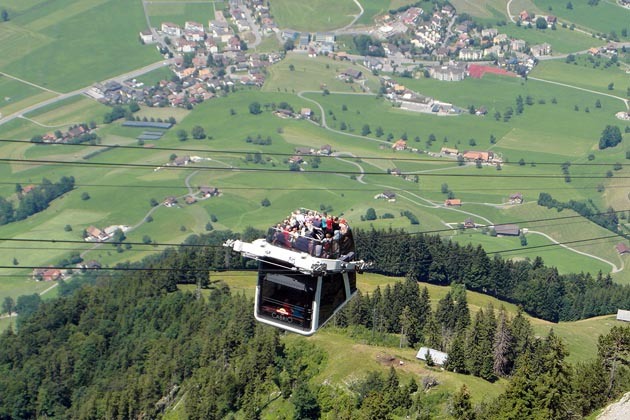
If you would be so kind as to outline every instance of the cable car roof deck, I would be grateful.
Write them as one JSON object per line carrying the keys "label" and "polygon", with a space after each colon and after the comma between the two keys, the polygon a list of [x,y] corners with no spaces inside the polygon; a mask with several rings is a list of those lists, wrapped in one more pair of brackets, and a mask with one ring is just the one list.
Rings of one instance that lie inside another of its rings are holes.
{"label": "cable car roof deck", "polygon": [[318,275],[327,272],[361,271],[368,265],[362,261],[354,261],[355,253],[354,242],[351,230],[345,220],[323,214],[316,211],[304,209],[297,209],[288,216],[284,221],[269,229],[266,237],[249,242],[234,240],[227,241],[225,245],[247,257],[258,260],[267,260],[271,259],[287,264],[293,269],[306,274]]}

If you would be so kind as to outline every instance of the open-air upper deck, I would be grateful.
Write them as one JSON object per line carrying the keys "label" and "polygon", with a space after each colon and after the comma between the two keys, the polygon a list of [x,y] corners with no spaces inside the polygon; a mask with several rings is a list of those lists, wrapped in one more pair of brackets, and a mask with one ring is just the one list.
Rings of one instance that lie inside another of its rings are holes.
{"label": "open-air upper deck", "polygon": [[354,242],[350,228],[345,220],[312,210],[298,209],[291,214],[283,221],[268,230],[266,241],[270,244],[286,249],[308,254],[313,257],[327,259],[340,259],[344,261],[352,261],[354,257]]}

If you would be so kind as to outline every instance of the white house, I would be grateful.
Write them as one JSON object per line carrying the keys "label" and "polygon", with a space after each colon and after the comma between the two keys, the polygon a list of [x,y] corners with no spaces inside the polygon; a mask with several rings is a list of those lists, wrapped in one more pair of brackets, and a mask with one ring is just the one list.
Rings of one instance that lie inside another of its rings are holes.
{"label": "white house", "polygon": [[436,350],[426,347],[421,347],[416,356],[416,358],[422,360],[427,361],[427,353],[430,354],[431,358],[436,365],[444,365],[448,357],[448,354],[444,352]]}
{"label": "white house", "polygon": [[182,35],[182,30],[180,26],[170,22],[163,22],[161,26],[161,31],[167,35],[177,37],[181,37]]}

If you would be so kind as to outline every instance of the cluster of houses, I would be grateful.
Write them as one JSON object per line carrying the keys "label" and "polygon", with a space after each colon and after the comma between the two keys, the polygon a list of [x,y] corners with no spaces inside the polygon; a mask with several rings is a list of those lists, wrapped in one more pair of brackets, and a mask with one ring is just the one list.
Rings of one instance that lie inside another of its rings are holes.
{"label": "cluster of houses", "polygon": [[288,109],[278,108],[272,112],[276,117],[284,118],[307,119],[311,119],[313,116],[313,112],[311,108],[304,107],[300,109],[300,111],[296,113],[292,109]]}
{"label": "cluster of houses", "polygon": [[437,156],[456,158],[461,157],[464,161],[469,162],[479,162],[483,164],[494,165],[498,165],[502,163],[502,158],[497,154],[491,151],[478,151],[470,150],[462,152],[454,148],[442,147],[439,153]]}
{"label": "cluster of houses", "polygon": [[329,144],[325,144],[319,148],[309,147],[296,147],[294,150],[295,154],[288,159],[288,163],[293,163],[300,164],[304,162],[304,156],[328,156],[332,153],[332,149]]}
{"label": "cluster of houses", "polygon": [[[174,57],[173,73],[178,76],[179,80],[162,80],[154,86],[145,86],[132,80],[121,84],[114,82],[103,85],[94,85],[87,94],[107,105],[125,104],[135,102],[151,107],[179,107],[188,108],[215,97],[217,91],[230,91],[237,85],[247,85],[262,86],[265,80],[264,68],[280,60],[281,56],[277,53],[261,54],[247,54],[243,52],[211,54],[212,58],[209,65],[209,55],[204,51],[198,51],[190,63],[182,56]],[[227,74],[224,69],[229,66],[234,70]]]}
{"label": "cluster of houses", "polygon": [[[184,201],[187,204],[193,204],[200,200],[204,200],[213,197],[219,196],[221,192],[217,187],[207,186],[201,186],[195,193],[189,194],[185,196]],[[173,196],[166,196],[162,202],[165,207],[178,207],[178,201],[177,197]]]}
{"label": "cluster of houses", "polygon": [[[418,112],[429,113],[440,115],[458,115],[464,112],[464,110],[452,104],[438,101],[431,97],[423,95],[407,88],[392,78],[386,76],[381,78],[381,83],[385,90],[385,97],[394,103],[400,106],[401,109]],[[406,149],[406,145],[401,149],[395,146],[395,150],[402,150]]]}
{"label": "cluster of houses", "polygon": [[[426,12],[421,7],[412,7],[394,16],[386,15],[377,24],[378,29],[374,32],[384,40],[383,47],[387,57],[383,59],[368,56],[363,64],[371,70],[379,70],[386,67],[392,57],[411,59],[418,56],[435,59],[447,64],[428,68],[431,77],[446,81],[459,81],[467,77],[465,61],[495,60],[500,67],[508,69],[522,75],[528,73],[534,66],[538,57],[550,55],[552,51],[551,44],[529,45],[524,40],[511,37],[495,28],[478,29],[472,20],[464,20],[455,24],[456,11],[452,5],[446,4],[439,9]],[[519,24],[531,24],[535,16],[523,10],[519,15]],[[395,45],[388,40],[395,36],[403,36],[409,38],[410,44]],[[556,16],[543,16],[550,27],[558,22]]]}
{"label": "cluster of houses", "polygon": [[[45,133],[42,137],[42,141],[45,143],[71,143],[81,138],[81,137],[91,133],[92,130],[88,124],[83,123],[81,124],[71,126],[66,132],[58,131]],[[97,128],[94,124],[92,128]]]}
{"label": "cluster of houses", "polygon": [[[47,282],[61,280],[66,279],[70,275],[70,271],[52,267],[42,267],[33,269],[31,275],[34,281],[42,281]],[[91,261],[77,263],[76,268],[83,271],[86,270],[93,270],[102,268],[102,264],[95,260],[89,260]]]}

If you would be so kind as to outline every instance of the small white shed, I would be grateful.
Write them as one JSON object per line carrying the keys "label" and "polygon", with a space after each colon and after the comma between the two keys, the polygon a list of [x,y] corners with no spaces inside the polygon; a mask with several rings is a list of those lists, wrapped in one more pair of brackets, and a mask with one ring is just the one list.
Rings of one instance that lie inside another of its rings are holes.
{"label": "small white shed", "polygon": [[426,347],[421,347],[416,356],[416,358],[422,360],[426,361],[427,357],[427,352],[430,354],[431,358],[436,365],[443,365],[446,361],[448,357],[447,353]]}
{"label": "small white shed", "polygon": [[626,310],[618,309],[617,315],[616,319],[620,321],[630,322],[630,310]]}

